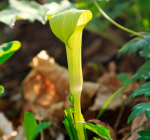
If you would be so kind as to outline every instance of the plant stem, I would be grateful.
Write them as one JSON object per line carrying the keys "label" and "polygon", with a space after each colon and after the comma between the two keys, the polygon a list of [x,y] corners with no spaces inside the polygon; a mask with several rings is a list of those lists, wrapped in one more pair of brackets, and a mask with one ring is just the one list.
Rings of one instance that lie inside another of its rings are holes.
{"label": "plant stem", "polygon": [[80,100],[81,93],[77,93],[75,94],[74,95],[74,102],[75,114],[74,112],[75,124],[76,128],[78,137],[79,140],[85,140],[85,135],[83,127],[83,124],[78,122],[83,121],[83,117],[81,113],[81,109]]}
{"label": "plant stem", "polygon": [[143,35],[134,31],[131,30],[122,26],[110,18],[101,8],[95,0],[94,1],[94,3],[102,15],[113,24],[119,28],[130,33],[138,36],[143,37]]}

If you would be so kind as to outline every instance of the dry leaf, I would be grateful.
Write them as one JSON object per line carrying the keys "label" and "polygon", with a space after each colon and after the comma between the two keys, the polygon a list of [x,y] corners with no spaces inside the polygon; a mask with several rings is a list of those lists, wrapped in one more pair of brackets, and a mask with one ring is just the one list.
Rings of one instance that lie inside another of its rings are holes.
{"label": "dry leaf", "polygon": [[0,113],[0,136],[7,135],[8,135],[14,131],[12,125],[8,120],[3,113]]}
{"label": "dry leaf", "polygon": [[131,132],[133,132],[132,135],[126,140],[135,140],[141,136],[137,133],[137,132],[141,130],[144,130],[144,127],[140,125],[143,125],[144,123],[147,119],[145,115],[145,113],[143,113],[139,115],[135,117],[135,118],[132,122],[131,128]]}

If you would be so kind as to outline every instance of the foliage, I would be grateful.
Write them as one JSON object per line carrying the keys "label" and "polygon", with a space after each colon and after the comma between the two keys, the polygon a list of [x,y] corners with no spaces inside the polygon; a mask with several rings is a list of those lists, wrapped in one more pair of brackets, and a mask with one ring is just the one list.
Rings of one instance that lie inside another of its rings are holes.
{"label": "foliage", "polygon": [[138,131],[138,133],[141,137],[136,140],[149,140],[150,138],[150,130],[144,131],[143,129],[142,131]]}
{"label": "foliage", "polygon": [[133,77],[133,79],[134,81],[139,79],[140,81],[149,79],[150,77],[150,70],[149,72],[150,68],[150,60],[145,63],[144,64],[136,73]]}
{"label": "foliage", "polygon": [[27,135],[27,140],[34,140],[40,132],[42,130],[50,126],[51,124],[52,123],[45,122],[38,124],[37,123],[33,114],[28,112],[25,112],[24,122],[22,122],[23,125],[25,129],[26,137]]}
{"label": "foliage", "polygon": [[146,117],[149,118],[150,118],[150,102],[146,102],[148,103],[141,103],[133,107],[133,111],[129,117],[128,120],[128,122],[131,122],[136,116],[141,114],[141,113],[145,112]]}
{"label": "foliage", "polygon": [[106,140],[112,140],[110,134],[109,128],[107,127],[102,126],[104,125],[96,125],[89,123],[83,123],[86,129],[88,129],[95,133]]}
{"label": "foliage", "polygon": [[4,91],[4,87],[0,85],[0,97],[1,95]]}
{"label": "foliage", "polygon": [[[53,15],[59,12],[64,11],[64,10],[73,8],[73,6],[72,4],[68,2],[65,3],[64,1],[60,2],[50,2],[43,5],[41,5],[38,3],[34,1],[30,1],[26,0],[22,1],[16,0],[9,0],[9,3],[4,5],[2,1],[2,5],[3,4],[5,8],[3,8],[1,7],[2,10],[0,12],[0,21],[6,24],[11,27],[13,27],[16,20],[29,20],[31,22],[35,22],[33,21],[37,20],[42,23],[45,24],[48,19]],[[1,6],[1,2],[0,4]]]}
{"label": "foliage", "polygon": [[0,45],[0,64],[1,64],[11,57],[16,51],[20,48],[21,44],[19,41],[14,41]]}
{"label": "foliage", "polygon": [[138,96],[142,95],[146,96],[150,96],[150,82],[147,82],[145,83],[139,87],[132,93],[128,99],[137,97]]}
{"label": "foliage", "polygon": [[[108,26],[109,22],[110,21],[108,21],[104,19],[105,20],[100,20],[100,18],[102,18],[101,12],[100,14],[99,12],[93,3],[93,0],[89,0],[87,1],[83,1],[75,3],[75,6],[83,9],[87,9],[91,11],[93,16],[93,19],[89,24],[91,27],[97,30],[101,30]],[[107,0],[103,0],[101,1],[97,1],[98,4],[108,13],[109,13],[109,16],[113,19],[114,19],[121,15],[122,11],[126,9],[126,8],[132,3],[127,1],[122,2],[118,1],[110,1],[108,2]],[[115,8],[114,6],[115,4]]]}
{"label": "foliage", "polygon": [[[129,21],[125,23],[127,24],[126,25],[134,30],[148,31],[149,33],[150,29],[150,24],[149,13],[149,9],[150,1],[148,0],[144,1],[138,0],[132,0],[132,4],[131,4],[129,8],[128,6],[128,10],[124,11],[123,15],[126,21]],[[134,18],[134,23],[133,21]]]}
{"label": "foliage", "polygon": [[137,37],[133,39],[124,45],[119,51],[118,57],[119,56],[127,54],[128,56],[132,54],[134,54],[138,51],[141,50],[143,50],[141,53],[141,56],[148,57],[150,56],[150,52],[147,52],[145,55],[145,51],[144,49],[146,48],[149,49],[147,48],[150,44],[150,33],[143,33],[143,37]]}

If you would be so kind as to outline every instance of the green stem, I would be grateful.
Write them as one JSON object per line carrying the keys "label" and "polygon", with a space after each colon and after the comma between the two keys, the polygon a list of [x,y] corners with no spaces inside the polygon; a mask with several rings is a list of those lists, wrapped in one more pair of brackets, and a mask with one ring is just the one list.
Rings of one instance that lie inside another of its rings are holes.
{"label": "green stem", "polygon": [[101,8],[95,0],[94,1],[94,3],[102,15],[113,24],[117,26],[119,28],[130,33],[138,36],[143,37],[143,35],[134,31],[131,30],[122,26],[110,18]]}
{"label": "green stem", "polygon": [[110,102],[119,92],[123,90],[126,86],[123,86],[120,88],[110,96],[110,97],[105,103],[103,107],[97,117],[98,120],[100,117],[103,113],[106,108]]}
{"label": "green stem", "polygon": [[80,100],[81,92],[79,93],[75,93],[73,97],[74,97],[74,105],[75,111],[74,115],[75,123],[76,128],[78,137],[79,140],[85,140],[85,135],[83,127],[83,124],[78,122],[83,121],[83,117],[81,111]]}

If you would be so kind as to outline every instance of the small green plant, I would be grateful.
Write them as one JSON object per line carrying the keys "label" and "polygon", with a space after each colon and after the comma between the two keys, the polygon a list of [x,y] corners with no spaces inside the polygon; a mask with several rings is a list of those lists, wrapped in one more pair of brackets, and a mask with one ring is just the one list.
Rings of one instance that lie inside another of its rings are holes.
{"label": "small green plant", "polygon": [[50,126],[52,124],[48,122],[43,122],[39,124],[37,124],[36,120],[33,114],[28,112],[25,112],[24,122],[22,122],[22,123],[24,127],[27,139],[28,140],[34,140],[42,130]]}
{"label": "small green plant", "polygon": [[86,25],[92,18],[92,14],[90,11],[86,10],[87,11],[81,10],[69,10],[56,15],[51,17],[50,20],[50,26],[53,32],[59,39],[65,43],[66,47],[67,56],[69,73],[70,93],[70,94],[69,98],[72,103],[74,107],[74,108],[68,107],[65,111],[65,117],[64,124],[68,132],[71,139],[72,140],[87,140],[86,128],[94,132],[104,138],[104,139],[111,140],[109,129],[100,125],[94,125],[89,123],[85,123],[83,117],[81,113],[81,109],[80,100],[83,82],[82,72],[81,63],[81,53],[82,35],[82,31],[83,29]]}
{"label": "small green plant", "polygon": [[[20,48],[21,44],[19,41],[13,41],[11,42],[2,44],[1,46],[0,44],[0,65],[6,61],[8,59]],[[4,91],[4,87],[0,85],[0,97],[1,95]]]}
{"label": "small green plant", "polygon": [[0,97],[1,95],[4,91],[4,87],[0,85]]}

